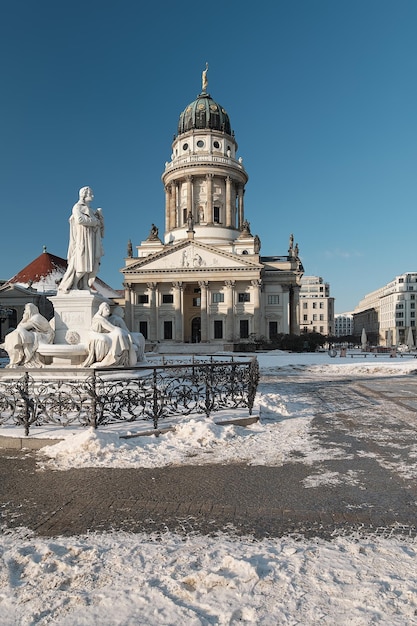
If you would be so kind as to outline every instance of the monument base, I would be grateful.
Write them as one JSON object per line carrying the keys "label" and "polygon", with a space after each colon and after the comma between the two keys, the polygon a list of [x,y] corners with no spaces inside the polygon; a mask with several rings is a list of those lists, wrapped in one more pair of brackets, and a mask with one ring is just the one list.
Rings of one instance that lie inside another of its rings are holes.
{"label": "monument base", "polygon": [[88,354],[89,335],[93,316],[96,314],[101,303],[106,302],[112,305],[112,301],[105,298],[99,294],[83,290],[73,290],[66,294],[58,294],[49,298],[54,306],[54,314],[55,336],[53,344],[40,344],[37,350],[45,360],[45,366],[53,366],[57,367],[68,366],[80,366],[86,358]]}

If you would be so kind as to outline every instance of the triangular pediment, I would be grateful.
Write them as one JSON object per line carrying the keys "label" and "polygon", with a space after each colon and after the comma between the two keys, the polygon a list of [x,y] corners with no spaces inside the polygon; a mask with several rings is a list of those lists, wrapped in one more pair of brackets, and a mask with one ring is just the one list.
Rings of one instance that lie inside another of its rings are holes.
{"label": "triangular pediment", "polygon": [[215,247],[193,241],[187,241],[140,259],[122,270],[124,274],[129,274],[144,271],[150,271],[175,270],[179,271],[217,269],[258,269],[262,267],[261,264],[247,258],[243,255],[239,255],[221,250]]}

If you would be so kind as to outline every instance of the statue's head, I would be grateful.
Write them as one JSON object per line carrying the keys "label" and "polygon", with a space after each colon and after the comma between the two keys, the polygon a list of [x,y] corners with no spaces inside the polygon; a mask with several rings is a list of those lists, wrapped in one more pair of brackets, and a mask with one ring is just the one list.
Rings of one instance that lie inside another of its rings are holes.
{"label": "statue's head", "polygon": [[99,314],[105,317],[109,316],[110,312],[110,308],[108,304],[109,303],[104,302],[100,304],[98,311]]}
{"label": "statue's head", "polygon": [[39,309],[38,308],[35,304],[31,303],[26,303],[25,307],[24,308],[24,314],[26,318],[30,318],[34,315],[39,313]]}
{"label": "statue's head", "polygon": [[81,188],[79,191],[79,198],[82,202],[83,201],[88,197],[86,196],[89,196],[91,200],[94,196],[93,195],[92,189],[89,187],[88,186]]}

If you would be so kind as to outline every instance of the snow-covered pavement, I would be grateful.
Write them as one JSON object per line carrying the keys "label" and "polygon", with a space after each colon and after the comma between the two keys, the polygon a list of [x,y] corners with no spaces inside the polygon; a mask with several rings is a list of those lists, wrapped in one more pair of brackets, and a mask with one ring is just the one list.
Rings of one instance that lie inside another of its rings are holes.
{"label": "snow-covered pavement", "polygon": [[[329,541],[299,537],[263,538],[237,537],[232,530],[207,537],[199,534],[153,533],[93,533],[74,537],[39,538],[24,528],[3,533],[0,539],[0,625],[59,624],[83,625],[177,624],[204,625],[349,624],[355,626],[373,624],[417,624],[417,543],[414,536],[336,535]],[[387,357],[331,358],[327,353],[298,355],[278,352],[258,355],[262,374],[256,402],[261,421],[246,428],[219,425],[195,415],[177,425],[174,431],[156,439],[144,437],[122,440],[115,430],[66,432],[63,441],[38,453],[38,471],[63,471],[75,467],[168,467],[173,465],[242,462],[249,466],[260,465],[278,466],[295,459],[318,468],[320,463],[352,453],[338,441],[323,441],[318,435],[319,420],[331,417],[344,436],[352,428],[358,440],[370,441],[366,423],[380,419],[373,459],[381,465],[396,462],[403,479],[411,482],[417,474],[413,461],[417,456],[412,408],[415,402],[412,384],[401,388],[401,380],[408,381],[417,372],[417,361],[409,357],[391,359]],[[360,480],[360,476],[319,471],[303,486],[307,488]],[[355,397],[344,398],[337,383],[349,378],[355,381]],[[312,395],[307,391],[313,382],[322,381],[322,390]],[[401,420],[402,434],[395,440],[395,419]],[[398,376],[398,395],[386,382]],[[355,424],[345,423],[344,415],[357,419]],[[399,455],[405,455],[404,464],[398,463]]]}

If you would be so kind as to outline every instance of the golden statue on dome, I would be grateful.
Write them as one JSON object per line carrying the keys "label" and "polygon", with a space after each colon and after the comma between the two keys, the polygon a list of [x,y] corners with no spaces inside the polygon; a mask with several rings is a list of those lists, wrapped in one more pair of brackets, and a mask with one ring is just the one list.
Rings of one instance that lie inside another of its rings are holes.
{"label": "golden statue on dome", "polygon": [[206,92],[208,84],[207,74],[208,68],[208,62],[206,62],[206,67],[204,71],[203,69],[202,76],[202,92]]}

